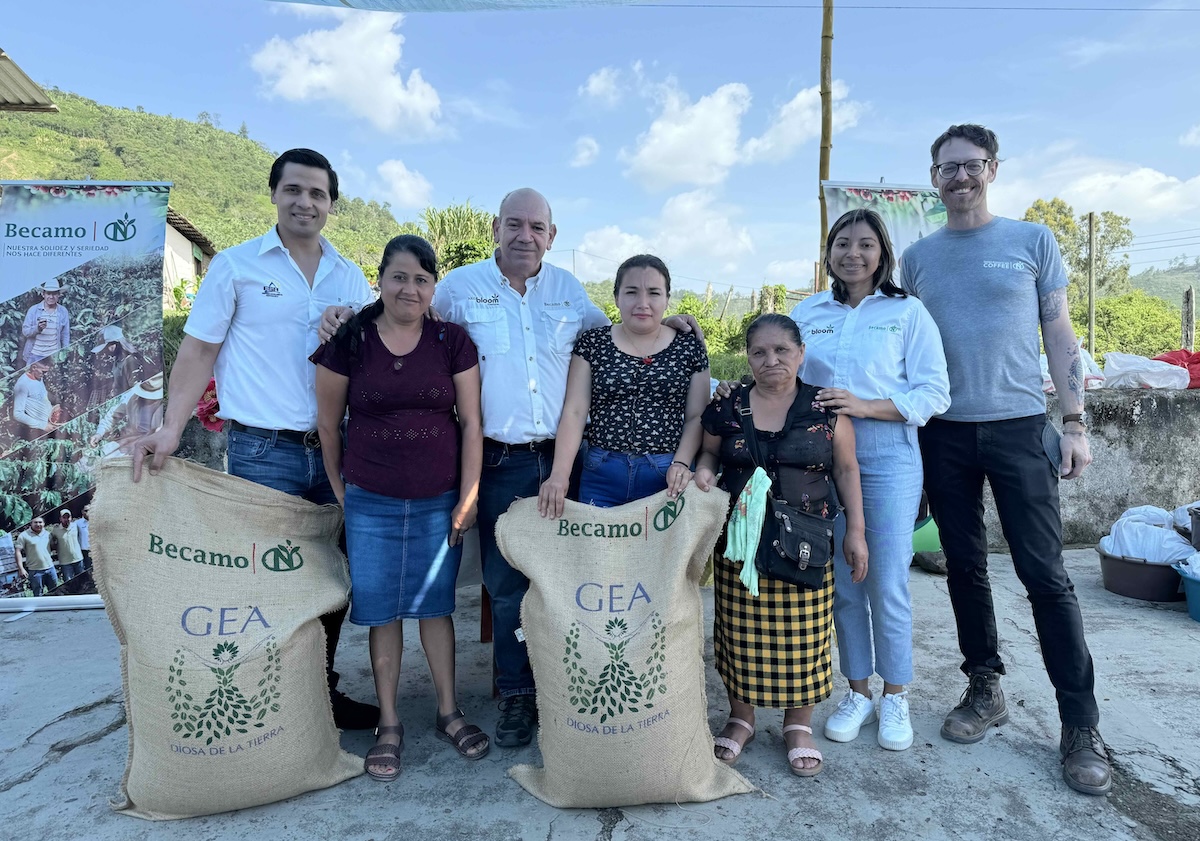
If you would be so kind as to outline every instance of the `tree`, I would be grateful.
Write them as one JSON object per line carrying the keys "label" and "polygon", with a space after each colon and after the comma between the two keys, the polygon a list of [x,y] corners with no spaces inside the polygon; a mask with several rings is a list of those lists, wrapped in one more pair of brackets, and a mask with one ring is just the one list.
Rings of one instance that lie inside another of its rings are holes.
{"label": "tree", "polygon": [[[1061,198],[1055,198],[1048,202],[1039,198],[1024,214],[1025,221],[1044,224],[1053,232],[1061,250],[1070,281],[1068,289],[1068,304],[1073,312],[1086,307],[1088,286],[1088,240],[1087,217],[1084,213],[1076,219],[1073,208]],[[1130,291],[1130,265],[1128,253],[1119,253],[1133,243],[1133,234],[1129,227],[1130,219],[1110,211],[1104,211],[1096,217],[1096,298],[1123,295]]]}
{"label": "tree", "polygon": [[482,241],[491,243],[493,238],[491,213],[474,207],[468,201],[462,204],[453,204],[443,208],[427,207],[421,214],[421,219],[424,229],[423,235],[435,249],[440,262],[444,260],[446,247],[453,243],[467,241]]}
{"label": "tree", "polygon": [[[1142,290],[1134,290],[1128,294],[1106,297],[1096,303],[1096,347],[1094,355],[1099,359],[1105,352],[1116,351],[1150,357],[1178,348],[1181,334],[1181,314],[1167,302]],[[1086,334],[1086,311],[1082,308],[1072,315],[1077,334]]]}
{"label": "tree", "polygon": [[439,271],[443,274],[455,268],[484,260],[493,254],[494,242],[490,239],[482,239],[460,240],[448,243],[439,256]]}

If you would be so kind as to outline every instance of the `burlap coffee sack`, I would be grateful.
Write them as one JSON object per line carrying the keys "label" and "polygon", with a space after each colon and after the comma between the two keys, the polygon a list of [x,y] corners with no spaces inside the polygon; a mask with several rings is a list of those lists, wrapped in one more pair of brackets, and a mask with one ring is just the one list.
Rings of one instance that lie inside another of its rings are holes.
{"label": "burlap coffee sack", "polygon": [[531,580],[521,611],[522,626],[536,682],[543,767],[517,766],[509,774],[529,792],[555,807],[609,807],[641,804],[705,801],[754,790],[740,774],[716,760],[708,724],[703,655],[704,637],[699,578],[720,531],[728,506],[728,494],[717,489],[704,494],[693,487],[673,502],[665,492],[617,508],[601,509],[567,501],[561,519],[540,518],[535,498],[519,500],[499,520],[495,536],[505,558]]}
{"label": "burlap coffee sack", "polygon": [[337,783],[362,773],[361,759],[342,750],[330,707],[325,664],[325,633],[317,617],[347,605],[349,575],[337,543],[342,513],[335,506],[319,506],[256,484],[177,459],[169,459],[161,473],[133,484],[129,458],[118,458],[102,464],[91,510],[95,581],[121,646],[123,689],[130,736],[128,761],[116,810],[143,818],[165,819],[204,815],[268,803]]}

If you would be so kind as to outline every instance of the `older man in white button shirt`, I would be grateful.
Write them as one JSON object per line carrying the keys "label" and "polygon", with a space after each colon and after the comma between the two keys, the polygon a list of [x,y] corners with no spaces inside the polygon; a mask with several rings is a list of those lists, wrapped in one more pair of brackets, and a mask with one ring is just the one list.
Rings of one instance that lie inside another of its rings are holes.
{"label": "older man in white button shirt", "polygon": [[[567,373],[575,340],[585,330],[610,324],[603,312],[589,299],[581,283],[570,272],[542,261],[557,235],[548,201],[534,189],[522,188],[507,194],[492,225],[498,247],[491,258],[451,271],[438,285],[432,305],[443,317],[466,328],[479,351],[482,380],[482,406],[485,440],[478,517],[483,578],[492,601],[494,657],[502,714],[496,728],[496,744],[512,747],[529,744],[536,724],[535,685],[524,643],[518,637],[520,604],[529,584],[524,575],[509,566],[497,548],[494,536],[495,522],[517,498],[536,496],[553,463],[554,441],[565,397]],[[693,319],[677,316],[667,322],[685,332],[697,327]]]}
{"label": "older man in white button shirt", "polygon": [[[152,474],[177,449],[183,429],[215,372],[220,405],[219,416],[230,421],[228,464],[230,474],[321,504],[337,504],[324,468],[316,426],[315,366],[307,359],[319,347],[318,328],[325,311],[354,311],[374,301],[374,295],[360,268],[335,250],[320,234],[338,194],[337,176],[325,156],[308,149],[290,149],[273,163],[268,181],[272,202],[277,208],[277,224],[263,236],[222,251],[213,260],[193,304],[169,382],[170,399],[161,428],[134,443],[134,481],[138,481],[144,456],[153,453]],[[338,677],[332,666],[344,610],[322,617],[327,636],[327,663],[335,722],[343,729],[364,729],[376,726],[379,708],[353,701],[335,690]]]}

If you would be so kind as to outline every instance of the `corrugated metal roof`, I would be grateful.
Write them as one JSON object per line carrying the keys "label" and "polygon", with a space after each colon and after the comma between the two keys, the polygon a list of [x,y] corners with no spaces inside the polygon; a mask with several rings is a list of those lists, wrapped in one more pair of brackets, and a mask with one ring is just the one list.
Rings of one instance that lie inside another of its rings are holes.
{"label": "corrugated metal roof", "polygon": [[167,216],[167,223],[178,231],[190,241],[201,248],[209,257],[214,256],[217,252],[215,245],[186,218],[172,207],[168,207]]}
{"label": "corrugated metal roof", "polygon": [[32,81],[4,51],[0,48],[0,111],[28,111],[55,112],[59,110],[43,89]]}

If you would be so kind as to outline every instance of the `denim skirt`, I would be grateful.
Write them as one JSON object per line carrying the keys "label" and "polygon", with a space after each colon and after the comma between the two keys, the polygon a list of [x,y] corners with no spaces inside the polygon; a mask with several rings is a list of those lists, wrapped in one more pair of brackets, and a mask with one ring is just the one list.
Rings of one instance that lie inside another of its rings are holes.
{"label": "denim skirt", "polygon": [[350,621],[357,625],[378,626],[406,618],[424,619],[451,615],[455,608],[455,586],[461,560],[462,544],[451,548],[447,543],[453,509],[458,499],[457,489],[435,497],[420,499],[403,499],[377,494],[347,483],[345,497],[345,518],[347,549],[352,587]]}

